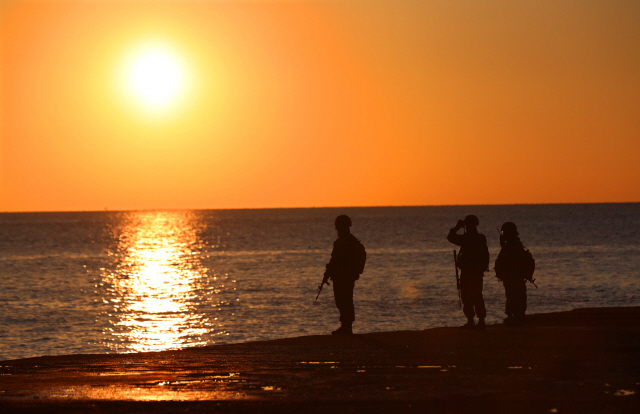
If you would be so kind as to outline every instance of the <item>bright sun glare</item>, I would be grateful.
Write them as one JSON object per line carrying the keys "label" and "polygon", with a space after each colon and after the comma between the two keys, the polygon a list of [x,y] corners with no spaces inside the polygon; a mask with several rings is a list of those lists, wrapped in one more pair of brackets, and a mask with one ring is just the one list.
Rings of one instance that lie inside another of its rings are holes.
{"label": "bright sun glare", "polygon": [[150,112],[166,112],[169,108],[173,107],[186,91],[187,85],[187,76],[184,59],[174,50],[167,45],[155,43],[142,45],[132,50],[125,60],[121,70],[122,86],[126,95],[136,102],[144,110]]}

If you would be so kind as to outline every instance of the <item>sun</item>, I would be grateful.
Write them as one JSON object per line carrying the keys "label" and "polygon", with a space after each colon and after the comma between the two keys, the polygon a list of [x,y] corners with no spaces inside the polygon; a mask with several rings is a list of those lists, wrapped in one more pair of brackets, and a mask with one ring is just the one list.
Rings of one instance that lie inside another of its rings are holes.
{"label": "sun", "polygon": [[185,60],[176,50],[167,44],[157,42],[141,44],[131,50],[124,60],[120,70],[121,88],[130,101],[135,102],[140,109],[150,113],[165,113],[176,105],[183,98],[187,91],[189,82]]}

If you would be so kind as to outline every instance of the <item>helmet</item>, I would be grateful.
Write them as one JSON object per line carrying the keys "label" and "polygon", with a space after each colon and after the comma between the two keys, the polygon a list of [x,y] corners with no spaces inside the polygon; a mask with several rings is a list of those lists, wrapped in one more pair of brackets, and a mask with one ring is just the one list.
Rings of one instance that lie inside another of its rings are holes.
{"label": "helmet", "polygon": [[517,228],[515,224],[516,223],[511,222],[506,222],[502,225],[501,230],[503,234],[508,235],[517,236],[518,234]]}
{"label": "helmet", "polygon": [[477,216],[473,215],[467,215],[464,220],[466,226],[478,226],[479,224],[479,220]]}
{"label": "helmet", "polygon": [[351,227],[352,225],[351,219],[346,215],[339,215],[335,220],[335,226],[338,227]]}

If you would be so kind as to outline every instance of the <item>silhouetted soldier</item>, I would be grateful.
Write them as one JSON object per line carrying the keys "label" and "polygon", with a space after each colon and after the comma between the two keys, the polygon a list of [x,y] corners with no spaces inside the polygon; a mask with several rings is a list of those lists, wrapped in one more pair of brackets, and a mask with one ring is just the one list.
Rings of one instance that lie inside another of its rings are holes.
{"label": "silhouetted soldier", "polygon": [[[489,258],[486,237],[476,230],[480,220],[474,215],[469,215],[463,220],[458,220],[456,226],[450,230],[446,240],[461,247],[458,256],[458,266],[461,270],[460,281],[460,287],[463,311],[469,321],[461,328],[468,329],[476,328],[485,329],[486,310],[482,293],[484,272],[488,270]],[[461,235],[456,233],[461,228],[465,228],[465,233]],[[475,325],[474,316],[479,317],[478,326]]]}
{"label": "silhouetted soldier", "polygon": [[502,225],[500,239],[501,250],[495,262],[496,277],[502,281],[505,289],[506,301],[505,312],[507,317],[504,321],[505,324],[521,324],[524,320],[525,313],[527,308],[526,277],[526,266],[529,259],[524,247],[518,236],[517,226],[512,222],[507,222]]}
{"label": "silhouetted soldier", "polygon": [[361,243],[350,231],[351,219],[345,215],[339,215],[335,221],[335,228],[338,234],[338,238],[334,243],[330,261],[327,265],[323,280],[323,285],[330,278],[333,282],[335,304],[339,311],[341,326],[331,334],[338,335],[352,335],[352,325],[355,319],[353,296],[355,282],[363,271],[366,253]]}

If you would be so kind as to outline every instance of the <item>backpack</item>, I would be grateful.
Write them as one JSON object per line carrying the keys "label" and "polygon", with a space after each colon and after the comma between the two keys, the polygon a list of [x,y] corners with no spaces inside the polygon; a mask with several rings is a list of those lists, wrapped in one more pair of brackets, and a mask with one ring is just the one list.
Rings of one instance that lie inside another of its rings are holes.
{"label": "backpack", "polygon": [[360,241],[356,239],[357,243],[354,243],[354,253],[353,264],[354,270],[359,274],[363,273],[366,261],[366,251],[364,245]]}
{"label": "backpack", "polygon": [[519,267],[521,275],[524,279],[533,282],[533,276],[535,269],[535,261],[531,253],[527,248],[523,248],[519,262]]}

